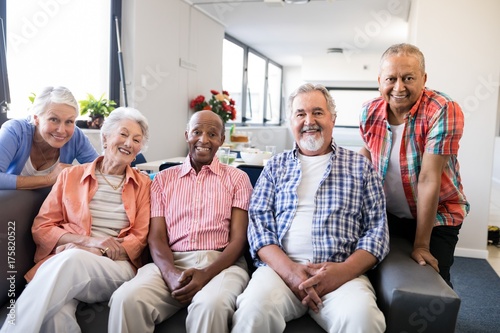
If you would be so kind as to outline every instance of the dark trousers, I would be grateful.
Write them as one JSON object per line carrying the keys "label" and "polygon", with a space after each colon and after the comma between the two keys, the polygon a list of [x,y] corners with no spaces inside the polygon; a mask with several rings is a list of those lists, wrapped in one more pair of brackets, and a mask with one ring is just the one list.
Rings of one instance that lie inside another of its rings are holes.
{"label": "dark trousers", "polygon": [[[453,288],[450,278],[450,269],[454,261],[454,253],[456,245],[458,241],[458,236],[461,225],[457,226],[435,226],[432,232],[430,242],[430,252],[438,261],[439,273],[449,286]],[[414,243],[416,228],[416,219],[406,219],[397,217],[387,212],[390,235],[395,236],[402,237],[408,240],[413,244]]]}

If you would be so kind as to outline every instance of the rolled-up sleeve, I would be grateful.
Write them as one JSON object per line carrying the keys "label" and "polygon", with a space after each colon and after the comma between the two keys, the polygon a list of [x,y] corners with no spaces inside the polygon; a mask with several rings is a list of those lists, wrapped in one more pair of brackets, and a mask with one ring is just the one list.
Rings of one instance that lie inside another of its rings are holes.
{"label": "rolled-up sleeve", "polygon": [[367,163],[365,168],[364,187],[362,210],[362,223],[364,229],[355,249],[362,249],[370,253],[378,259],[378,262],[382,261],[389,252],[389,235],[387,223],[386,206],[385,198],[381,181],[379,176],[371,165]]}

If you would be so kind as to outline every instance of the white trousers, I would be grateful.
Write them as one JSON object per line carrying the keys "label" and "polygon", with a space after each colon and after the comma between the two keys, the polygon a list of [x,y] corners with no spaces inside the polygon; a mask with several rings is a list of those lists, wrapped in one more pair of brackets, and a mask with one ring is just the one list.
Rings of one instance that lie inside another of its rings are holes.
{"label": "white trousers", "polygon": [[[161,323],[181,309],[185,307],[170,296],[170,292],[162,277],[159,269],[153,262],[140,268],[135,278],[123,284],[112,296],[110,302],[110,312],[108,332],[135,333],[153,332],[156,324]],[[186,321],[186,329],[188,333],[222,333],[229,332],[230,322],[236,306],[236,298],[247,285],[249,278],[243,256],[236,264],[227,268],[217,275],[194,296],[191,303],[188,307],[188,315]],[[208,266],[220,256],[222,252],[214,251],[192,251],[194,252],[174,253],[174,263],[179,269],[184,270],[191,267],[202,268]]]}
{"label": "white trousers", "polygon": [[386,327],[383,313],[377,307],[375,294],[372,285],[366,276],[361,276],[346,283],[336,290],[322,297],[324,307],[317,313],[304,306],[274,270],[267,266],[257,268],[246,289],[237,299],[237,310],[233,316],[233,333],[276,333],[283,332],[287,322],[302,316],[307,312],[326,332],[367,333],[384,332]]}
{"label": "white trousers", "polygon": [[76,320],[75,313],[79,301],[90,303],[107,301],[115,290],[124,282],[132,278],[135,274],[133,267],[128,261],[114,261],[106,257],[101,257],[84,250],[76,249],[70,249],[62,252],[49,259],[41,265],[32,281],[26,287],[16,302],[16,319],[12,325],[6,320],[0,332],[17,332],[24,333],[31,332],[64,333],[81,331]]}

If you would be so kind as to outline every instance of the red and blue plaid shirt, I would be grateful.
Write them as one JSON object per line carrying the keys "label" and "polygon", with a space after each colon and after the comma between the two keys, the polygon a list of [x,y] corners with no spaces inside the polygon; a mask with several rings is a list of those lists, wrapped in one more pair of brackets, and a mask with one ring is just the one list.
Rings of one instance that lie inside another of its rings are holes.
{"label": "red and blue plaid shirt", "polygon": [[[457,157],[459,146],[459,141],[463,134],[464,122],[464,116],[460,106],[446,95],[426,88],[417,102],[405,117],[405,128],[401,143],[400,158],[400,165],[403,188],[412,214],[416,219],[417,205],[417,184],[424,152],[432,154],[451,155],[441,178],[441,185],[438,208],[435,225],[460,225],[469,211],[469,205],[463,192]],[[372,162],[384,181],[387,172],[392,144],[392,134],[387,118],[388,103],[380,97],[365,103],[360,115],[360,131],[366,147],[370,151]]]}

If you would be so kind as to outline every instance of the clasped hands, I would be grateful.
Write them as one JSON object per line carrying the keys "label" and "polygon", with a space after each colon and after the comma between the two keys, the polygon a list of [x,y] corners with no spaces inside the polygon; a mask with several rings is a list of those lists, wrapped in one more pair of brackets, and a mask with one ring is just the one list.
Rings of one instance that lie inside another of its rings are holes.
{"label": "clasped hands", "polygon": [[346,282],[343,277],[342,263],[338,263],[326,262],[327,263],[311,264],[313,263],[303,264],[294,263],[291,273],[283,279],[287,285],[301,302],[315,312],[319,312],[323,305],[321,298],[328,293],[336,289]]}
{"label": "clasped hands", "polygon": [[188,268],[187,270],[181,271],[177,269],[168,271],[168,272],[162,274],[165,281],[171,293],[171,297],[173,298],[182,304],[189,304],[196,293],[204,287],[210,280],[207,275],[202,270],[194,268]]}

